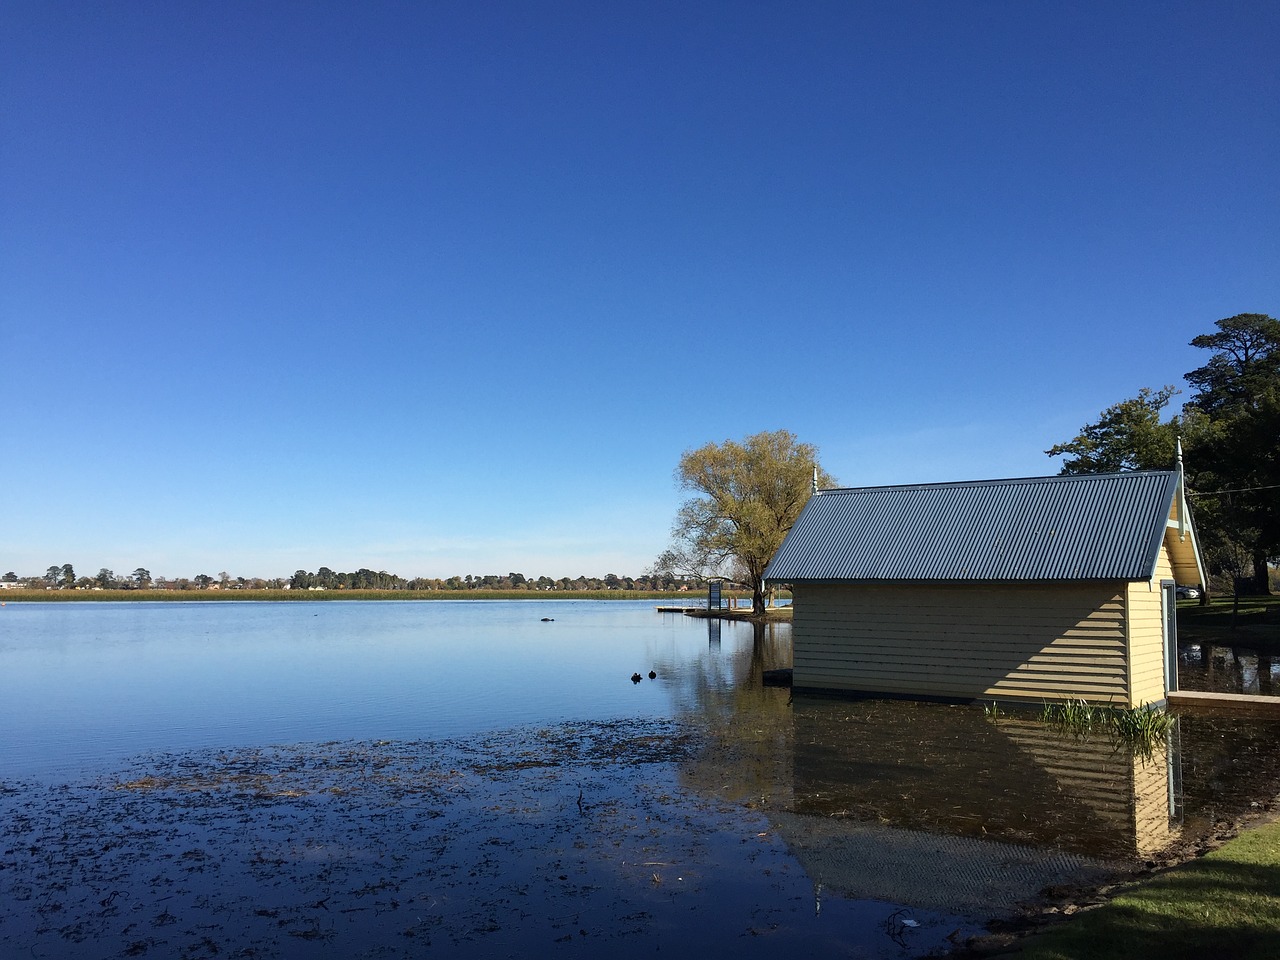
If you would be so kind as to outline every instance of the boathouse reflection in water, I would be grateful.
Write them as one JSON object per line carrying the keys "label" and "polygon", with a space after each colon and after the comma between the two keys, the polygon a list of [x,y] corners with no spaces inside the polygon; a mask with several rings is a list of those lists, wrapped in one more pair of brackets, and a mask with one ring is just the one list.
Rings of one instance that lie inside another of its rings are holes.
{"label": "boathouse reflection in water", "polygon": [[[939,911],[992,910],[1034,898],[1046,887],[1100,882],[1111,869],[1166,859],[1168,848],[1195,844],[1269,805],[1280,780],[1280,721],[1180,715],[1169,737],[1143,753],[1100,732],[1083,739],[1044,725],[1032,711],[989,717],[979,706],[799,695],[763,684],[764,672],[790,666],[789,624],[755,625],[752,646],[739,654],[736,684],[725,685],[712,669],[685,678],[691,712],[707,729],[711,747],[681,771],[688,785],[763,810],[810,876],[818,906],[826,893],[896,902]],[[1206,667],[1184,648],[1182,659],[1188,687],[1199,687],[1197,670],[1264,685],[1273,667],[1234,651]]]}
{"label": "boathouse reflection in water", "polygon": [[1145,756],[1103,738],[1076,740],[1027,717],[988,719],[979,707],[882,700],[853,701],[789,695],[790,691],[757,687],[754,703],[740,687],[735,710],[720,709],[705,718],[710,746],[698,758],[681,765],[685,784],[763,812],[810,877],[818,910],[824,896],[887,901],[941,913],[997,916],[1037,897],[1044,888],[1104,883],[1114,870],[1147,859],[1180,837],[1179,751],[1161,743]]}
{"label": "boathouse reflection in water", "polygon": [[1032,718],[988,718],[976,707],[885,701],[846,705],[796,697],[793,704],[795,747],[793,796],[795,812],[844,817],[933,832],[1061,850],[1100,859],[1141,859],[1168,845],[1178,834],[1181,818],[1180,755],[1166,743],[1157,744],[1147,756],[1101,735],[1083,740],[1057,731]]}
{"label": "boathouse reflection in water", "polygon": [[[1053,729],[1026,713],[989,718],[980,707],[896,700],[853,700],[796,694],[762,685],[764,671],[789,666],[789,637],[773,625],[756,626],[746,681],[727,689],[711,683],[699,690],[698,707],[714,745],[699,762],[685,766],[685,778],[692,785],[789,818],[819,818],[852,827],[870,825],[993,844],[1010,845],[1102,862],[1133,862],[1149,859],[1181,837],[1183,824],[1181,740],[1177,732],[1144,753],[1100,733],[1083,739]],[[794,832],[797,822],[774,819],[785,832]]]}

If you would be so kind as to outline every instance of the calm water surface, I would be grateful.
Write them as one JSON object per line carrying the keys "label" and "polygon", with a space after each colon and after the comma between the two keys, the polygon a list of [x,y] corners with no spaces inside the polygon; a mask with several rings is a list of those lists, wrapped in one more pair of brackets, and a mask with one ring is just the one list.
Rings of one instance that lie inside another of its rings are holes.
{"label": "calm water surface", "polygon": [[[1175,833],[1185,816],[1207,820],[1271,799],[1275,788],[1274,752],[1264,748],[1280,733],[1265,723],[1183,718],[1183,734],[1159,765],[1169,777],[1115,753],[1114,745],[1058,743],[1033,722],[1010,718],[994,727],[974,708],[795,698],[786,690],[762,687],[761,671],[790,665],[790,624],[772,624],[759,637],[749,624],[657,613],[655,601],[538,601],[8,603],[0,612],[0,778],[59,780],[111,770],[126,760],[153,753],[348,740],[439,740],[568,721],[687,718],[717,721],[735,740],[746,767],[786,761],[795,806],[953,832],[992,828],[991,810],[1004,804],[1011,826],[1029,809],[1061,810],[1061,795],[1099,780],[1109,784],[1098,796],[1081,795],[1086,817],[1074,824],[1039,815],[1040,836],[1020,825],[1006,832],[1011,839],[1071,846],[1085,854],[1135,852],[1130,827],[1107,839],[1118,818],[1098,806],[1119,802],[1159,825],[1161,808],[1173,811]],[[1184,688],[1272,692],[1273,663],[1247,653],[1184,644],[1179,671]],[[1026,766],[1009,788],[1010,764]]]}
{"label": "calm water surface", "polygon": [[[753,631],[745,624],[723,623],[718,643],[709,643],[707,622],[657,611],[654,601],[320,601],[316,602],[8,603],[0,612],[0,776],[75,775],[145,752],[342,739],[448,738],[520,725],[621,718],[669,717],[692,709],[701,693],[738,684],[750,667]],[[639,685],[628,679],[637,671],[646,676]]]}
{"label": "calm water surface", "polygon": [[[546,941],[577,955],[647,956],[666,943],[700,943],[703,954],[895,957],[939,953],[1049,885],[1097,880],[1119,865],[1155,860],[1276,798],[1278,723],[1182,716],[1171,739],[1141,756],[1102,737],[1078,741],[1019,713],[992,719],[974,706],[803,697],[763,683],[763,671],[791,665],[790,625],[757,626],[657,613],[654,601],[225,602],[6,604],[0,611],[0,815],[0,938],[0,949],[41,956],[87,937],[132,950],[138,929],[176,953],[214,938],[226,954],[269,946],[279,957],[344,956],[373,943],[387,956],[417,956],[419,935],[448,941],[454,956],[518,955],[534,917]],[[1238,683],[1271,689],[1271,661],[1189,647],[1181,651],[1184,686]],[[66,921],[52,926],[44,914],[54,890]],[[170,847],[150,849],[161,824]]]}

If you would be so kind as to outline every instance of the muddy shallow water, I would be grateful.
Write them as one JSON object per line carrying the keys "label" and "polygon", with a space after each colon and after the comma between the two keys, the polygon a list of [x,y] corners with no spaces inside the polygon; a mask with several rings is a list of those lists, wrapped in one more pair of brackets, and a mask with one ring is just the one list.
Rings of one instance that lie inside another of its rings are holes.
{"label": "muddy shallow water", "polygon": [[1263,796],[1276,782],[1255,761],[1270,749],[1260,735],[1241,751],[1239,731],[1192,730],[1199,751],[1171,797],[1168,753],[1138,761],[1110,744],[1060,740],[1029,719],[989,720],[974,708],[876,702],[790,701],[773,691],[775,711],[710,721],[648,720],[562,724],[449,741],[347,741],[231,751],[205,750],[148,757],[91,780],[58,784],[6,781],[0,784],[0,939],[4,957],[449,957],[651,955],[870,957],[937,956],[961,948],[989,923],[1023,916],[1047,890],[1088,887],[1134,875],[1196,836],[1249,812],[1248,790]]}
{"label": "muddy shallow water", "polygon": [[[1087,889],[1183,858],[1271,805],[1278,791],[1277,724],[1182,717],[1171,739],[1140,755],[1103,738],[1064,737],[1025,714],[988,718],[979,707],[807,698],[761,683],[763,670],[790,665],[786,629],[690,622],[641,608],[557,606],[553,625],[530,620],[527,605],[477,608],[494,622],[467,635],[467,614],[398,607],[387,612],[336,609],[222,613],[112,614],[82,665],[74,633],[0,634],[0,664],[26,671],[22,707],[2,707],[32,741],[6,744],[0,771],[0,957],[419,957],[724,955],[895,958],[950,953],[994,923],[1010,923]],[[78,694],[93,693],[100,678],[119,679],[142,657],[148,685],[188,685],[138,709],[108,683],[100,703],[40,694],[65,666]],[[215,702],[216,685],[251,669],[230,703]],[[632,683],[632,671],[649,666],[656,679]],[[188,632],[167,643],[175,615]],[[450,659],[448,651],[470,636],[473,646]],[[60,629],[81,621],[55,612]]]}
{"label": "muddy shallow water", "polygon": [[90,783],[56,787],[7,784],[0,800],[0,940],[7,956],[310,957],[522,956],[779,955],[886,957],[939,949],[978,931],[974,920],[935,909],[907,909],[882,899],[855,899],[815,887],[769,814],[768,800],[745,803],[695,792],[680,783],[679,767],[709,747],[703,735],[673,722],[647,721],[527,730],[467,742],[344,743],[156,758]]}

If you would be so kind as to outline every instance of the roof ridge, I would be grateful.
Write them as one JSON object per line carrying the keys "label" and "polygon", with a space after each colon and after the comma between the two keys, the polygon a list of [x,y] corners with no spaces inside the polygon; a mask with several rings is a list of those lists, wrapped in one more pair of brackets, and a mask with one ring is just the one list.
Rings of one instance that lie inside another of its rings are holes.
{"label": "roof ridge", "polygon": [[1169,475],[1177,472],[1173,470],[1134,470],[1105,473],[1083,474],[1063,474],[1016,478],[996,478],[980,480],[943,481],[905,484],[889,484],[854,487],[842,487],[824,488],[817,491],[817,495],[894,490],[934,489],[981,486],[998,486],[1056,482],[1113,480],[1117,478]]}

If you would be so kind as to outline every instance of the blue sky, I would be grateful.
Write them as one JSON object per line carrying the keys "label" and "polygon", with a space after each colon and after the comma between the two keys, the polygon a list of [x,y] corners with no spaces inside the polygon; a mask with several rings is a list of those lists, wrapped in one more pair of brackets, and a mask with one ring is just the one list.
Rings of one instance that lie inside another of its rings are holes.
{"label": "blue sky", "polygon": [[1187,341],[1237,312],[1280,314],[1280,7],[1273,3],[531,3],[10,2],[0,43],[0,352],[0,443],[4,498],[0,569],[35,574],[53,563],[167,575],[286,576],[297,568],[386,569],[405,576],[638,574],[664,546],[679,499],[672,473],[684,449],[781,427],[818,446],[824,466],[846,486],[1056,473],[1043,451],[1139,388],[1177,382],[1204,359]]}

